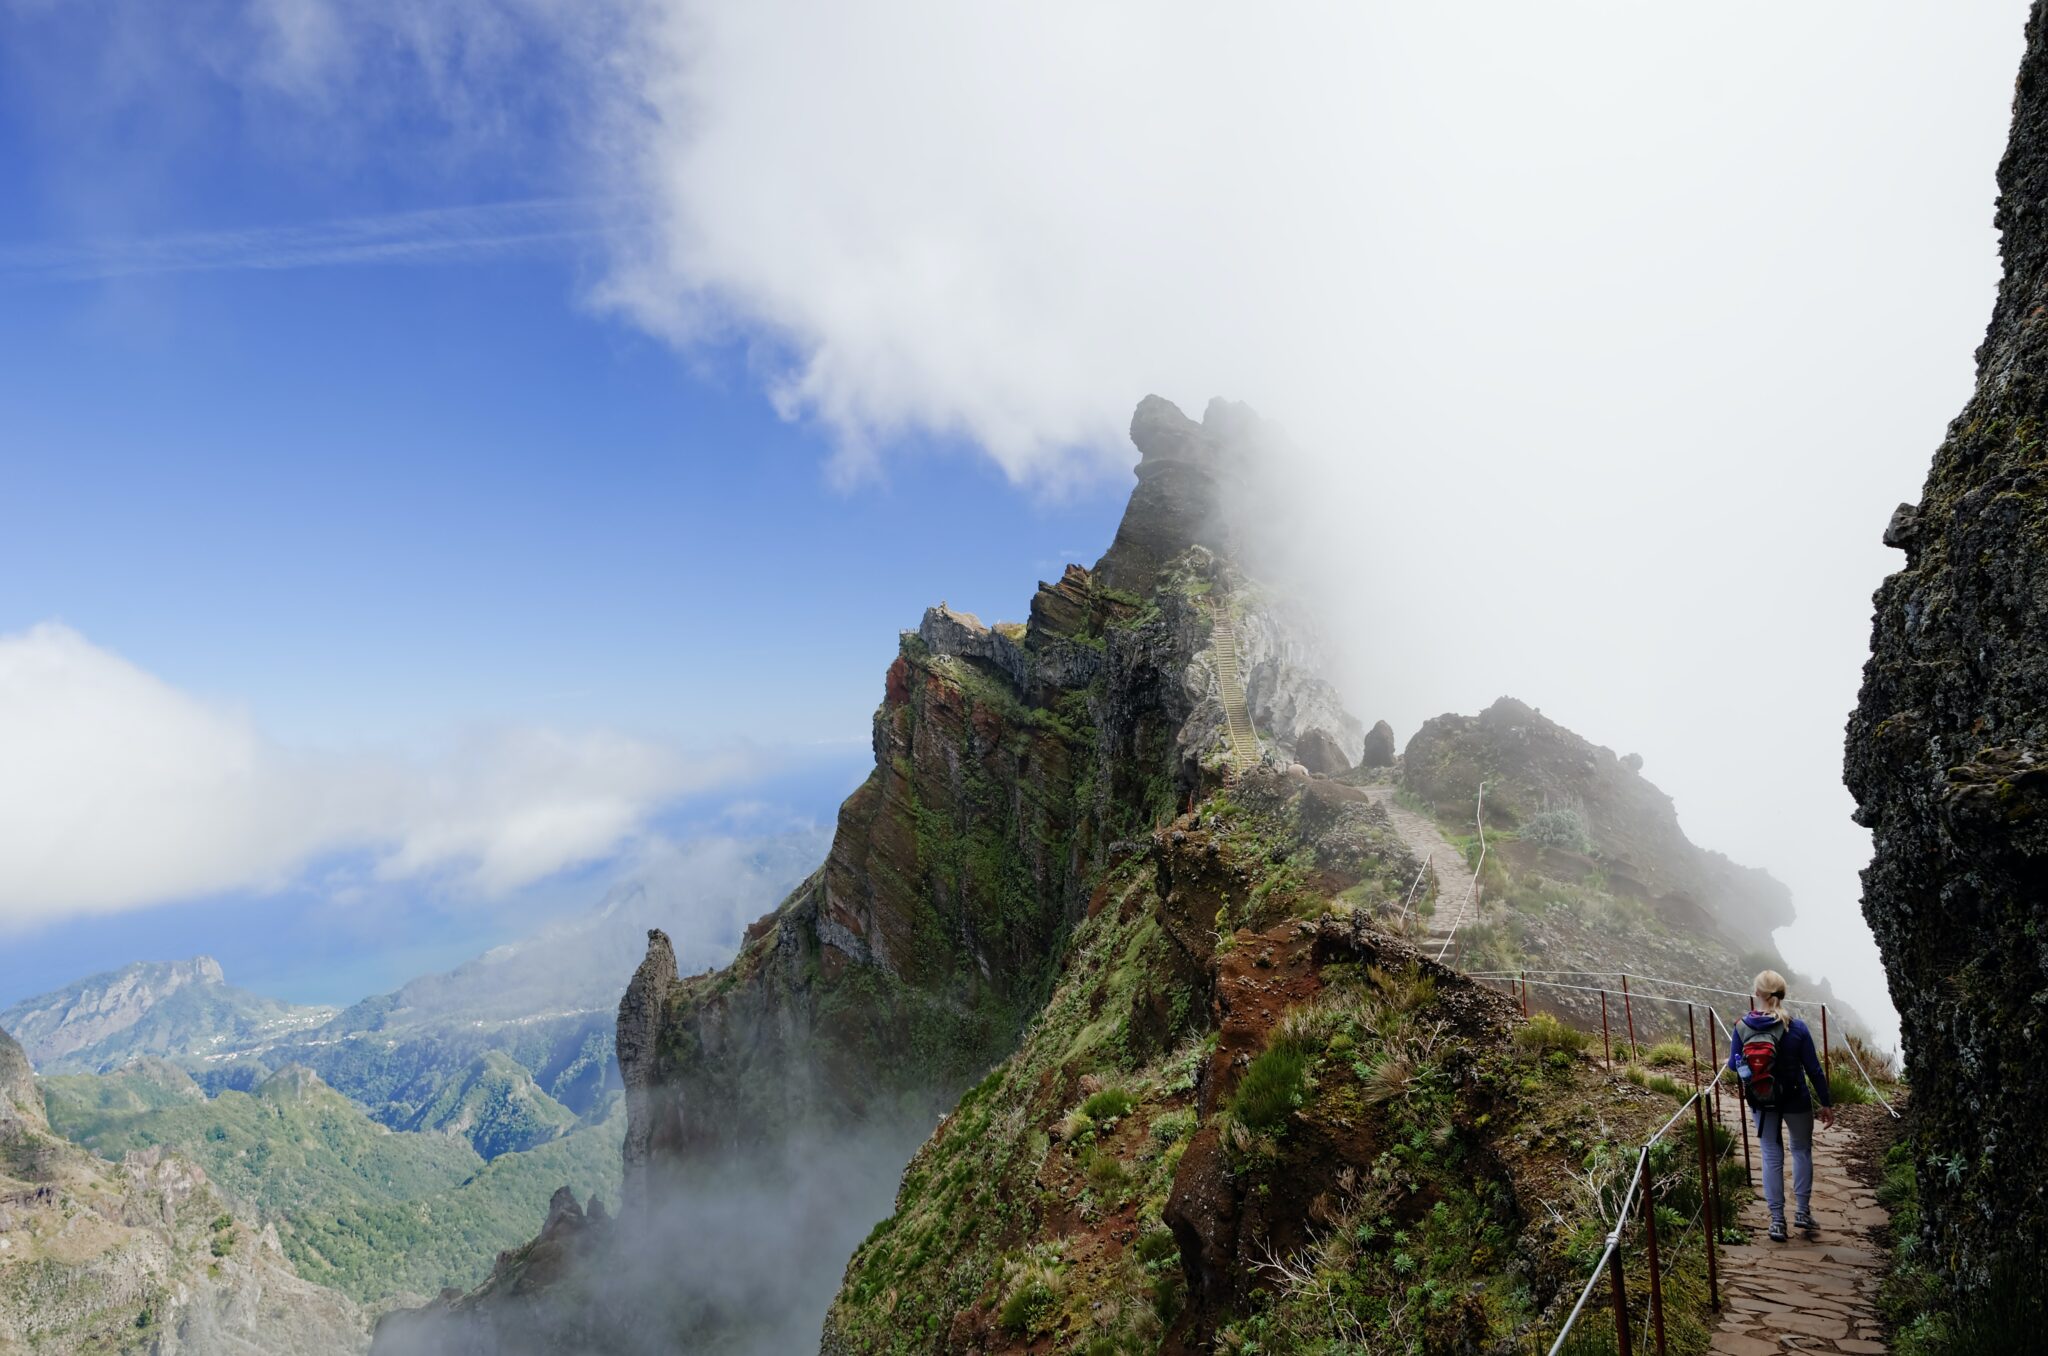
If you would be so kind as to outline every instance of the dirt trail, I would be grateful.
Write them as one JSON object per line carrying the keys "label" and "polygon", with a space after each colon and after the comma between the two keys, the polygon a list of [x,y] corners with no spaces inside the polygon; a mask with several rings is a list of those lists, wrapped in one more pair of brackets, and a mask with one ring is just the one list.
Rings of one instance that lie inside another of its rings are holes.
{"label": "dirt trail", "polygon": [[[1822,1237],[1809,1243],[1795,1231],[1787,1244],[1768,1242],[1768,1214],[1760,1194],[1761,1156],[1756,1166],[1757,1197],[1743,1208],[1741,1221],[1757,1242],[1722,1249],[1720,1272],[1724,1313],[1709,1350],[1715,1356],[1781,1356],[1786,1352],[1843,1353],[1852,1356],[1876,1356],[1888,1352],[1875,1307],[1885,1256],[1871,1232],[1888,1222],[1888,1214],[1877,1202],[1871,1187],[1856,1179],[1849,1162],[1856,1132],[1840,1120],[1832,1131],[1815,1128],[1813,1209]],[[1786,1163],[1789,1220],[1790,1163]]]}
{"label": "dirt trail", "polygon": [[1405,846],[1418,860],[1427,863],[1436,882],[1436,910],[1422,939],[1422,950],[1433,957],[1472,911],[1471,904],[1472,873],[1461,851],[1447,840],[1433,819],[1398,803],[1392,785],[1372,785],[1361,788],[1387,811],[1392,824]]}

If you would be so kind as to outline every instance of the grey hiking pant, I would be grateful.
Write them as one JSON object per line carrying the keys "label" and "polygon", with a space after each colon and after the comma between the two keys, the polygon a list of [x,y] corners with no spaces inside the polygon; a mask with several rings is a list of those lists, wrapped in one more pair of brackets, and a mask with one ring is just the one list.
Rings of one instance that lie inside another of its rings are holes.
{"label": "grey hiking pant", "polygon": [[1771,1222],[1781,1227],[1785,1222],[1784,1153],[1781,1129],[1790,1133],[1793,1183],[1798,1218],[1810,1218],[1813,1175],[1812,1141],[1814,1118],[1813,1112],[1785,1112],[1766,1110],[1755,1113],[1757,1135],[1761,1154],[1764,1194]]}

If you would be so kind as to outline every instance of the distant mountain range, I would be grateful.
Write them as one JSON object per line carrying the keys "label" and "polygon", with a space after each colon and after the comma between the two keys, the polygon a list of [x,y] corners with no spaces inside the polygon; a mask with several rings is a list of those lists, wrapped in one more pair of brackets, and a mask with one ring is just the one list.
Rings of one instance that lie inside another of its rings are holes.
{"label": "distant mountain range", "polygon": [[212,1099],[179,1067],[149,1057],[106,1076],[60,1075],[41,1080],[51,1130],[111,1161],[158,1146],[170,1147],[194,1160],[221,1191],[276,1228],[280,1247],[300,1275],[371,1305],[407,1293],[429,1294],[488,1269],[495,1254],[531,1232],[555,1189],[568,1182],[580,1193],[617,1197],[623,1117],[616,1114],[566,1134],[529,1153],[506,1153],[489,1164],[460,1138],[444,1134],[392,1133],[302,1066],[287,1066],[246,1093],[228,1089]]}
{"label": "distant mountain range", "polygon": [[291,1004],[231,986],[213,958],[138,963],[87,978],[0,1010],[0,1028],[13,1032],[41,1074],[102,1074],[151,1057],[182,1069],[206,1094],[254,1090],[279,1069],[301,1065],[392,1130],[435,1132],[461,1137],[485,1159],[537,1147],[603,1116],[619,1083],[612,1045],[618,999],[644,951],[647,929],[661,927],[700,939],[694,961],[709,966],[731,954],[742,921],[787,893],[822,856],[825,832],[807,828],[719,850],[687,871],[687,890],[634,883],[615,888],[595,907],[442,973],[419,978],[340,1010]]}
{"label": "distant mountain range", "polygon": [[[822,855],[825,833],[810,829],[746,843],[720,839],[655,881],[617,887],[593,908],[460,965],[340,1009],[292,1004],[233,986],[213,957],[137,963],[79,980],[0,1010],[0,1048],[14,1063],[0,1070],[0,1151],[16,1122],[29,1123],[37,1155],[59,1155],[77,1181],[126,1183],[127,1164],[179,1163],[208,1194],[207,1219],[230,1221],[212,1234],[141,1239],[131,1250],[206,1304],[230,1307],[229,1286],[269,1287],[278,1332],[334,1327],[309,1350],[360,1350],[365,1310],[470,1281],[538,1228],[552,1196],[566,1184],[581,1198],[618,1198],[624,1118],[612,1042],[617,1006],[654,926],[689,937],[692,958],[708,967],[730,955],[746,922],[794,887]],[[104,1326],[146,1347],[166,1314],[185,1312],[138,1279],[65,1320],[82,1332]],[[178,1268],[219,1258],[240,1265],[243,1238],[257,1239],[249,1265],[196,1289]],[[30,1298],[0,1285],[0,1350],[24,1323]],[[0,1160],[0,1184],[21,1173]],[[71,1207],[52,1194],[51,1219]]]}
{"label": "distant mountain range", "polygon": [[181,961],[136,963],[88,977],[0,1010],[0,1028],[9,1031],[41,1073],[100,1073],[143,1056],[195,1057],[256,1046],[322,1025],[335,1018],[336,1008],[294,1005],[229,986],[217,961],[204,955]]}

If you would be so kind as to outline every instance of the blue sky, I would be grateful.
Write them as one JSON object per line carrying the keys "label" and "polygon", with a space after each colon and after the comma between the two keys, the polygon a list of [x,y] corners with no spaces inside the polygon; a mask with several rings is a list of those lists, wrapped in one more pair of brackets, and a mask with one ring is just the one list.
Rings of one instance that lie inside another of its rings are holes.
{"label": "blue sky", "polygon": [[[504,168],[523,145],[541,165],[562,152],[542,127],[479,143],[441,126],[337,127],[374,140],[339,158],[309,151],[325,114],[272,103],[283,124],[251,118],[233,81],[177,79],[126,109],[88,113],[63,92],[98,59],[83,52],[117,6],[50,13],[0,8],[0,22],[38,45],[1,42],[12,64],[0,87],[0,349],[0,636],[55,620],[183,693],[244,715],[269,738],[296,747],[425,746],[468,728],[518,724],[615,729],[690,753],[745,746],[745,767],[649,811],[651,833],[734,832],[720,817],[730,802],[768,800],[792,816],[824,821],[867,764],[868,724],[897,635],[936,600],[1021,617],[1035,580],[1106,546],[1123,493],[1111,480],[1022,493],[989,461],[927,436],[900,440],[907,459],[849,485],[828,472],[832,442],[812,424],[779,416],[754,375],[755,337],[677,347],[587,303],[592,254],[580,238],[419,259],[258,268],[262,247],[199,251],[221,267],[91,278],[47,260],[191,256],[195,232],[262,230],[503,200],[541,186]],[[581,907],[600,895],[616,863],[604,857],[481,901],[442,877],[365,884],[344,854],[265,885],[19,927],[0,946],[0,1003],[126,960],[213,952],[238,982],[308,1001],[345,1001],[471,954],[555,908]],[[345,907],[324,887],[337,867],[353,889]]]}

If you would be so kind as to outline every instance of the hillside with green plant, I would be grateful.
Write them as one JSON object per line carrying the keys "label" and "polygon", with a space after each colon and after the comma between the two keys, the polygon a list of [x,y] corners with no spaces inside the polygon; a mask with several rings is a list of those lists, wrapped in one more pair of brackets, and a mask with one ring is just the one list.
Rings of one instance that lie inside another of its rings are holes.
{"label": "hillside with green plant", "polygon": [[1821,980],[1799,976],[1780,954],[1773,931],[1792,917],[1789,891],[1769,874],[1695,845],[1682,831],[1672,799],[1642,774],[1643,759],[1594,744],[1518,700],[1503,697],[1475,716],[1443,715],[1425,723],[1401,755],[1395,776],[1403,805],[1431,817],[1438,831],[1464,851],[1469,877],[1439,882],[1425,908],[1471,903],[1445,958],[1472,974],[1520,973],[1574,987],[1532,986],[1531,1001],[1596,1029],[1601,1016],[1600,988],[1611,991],[1609,1022],[1625,1039],[1630,1019],[1641,1042],[1688,1037],[1685,1005],[1644,999],[1621,1007],[1620,972],[1631,972],[1640,991],[1646,978],[1674,981],[1699,1001],[1693,1019],[1710,1047],[1707,1009],[1738,1011],[1757,971],[1770,967],[1788,976],[1809,1020],[1827,1003],[1837,1039],[1866,1026]]}
{"label": "hillside with green plant", "polygon": [[280,1252],[275,1236],[188,1157],[157,1145],[109,1162],[51,1133],[42,1094],[23,1049],[0,1028],[0,1354],[27,1356],[265,1352],[352,1356],[369,1343],[369,1314],[346,1296],[305,1279]]}
{"label": "hillside with green plant", "polygon": [[[1370,803],[1329,783],[1251,776],[1167,825],[1103,882],[1067,949],[1060,983],[1016,1052],[969,1092],[909,1165],[893,1212],[856,1252],[827,1327],[830,1354],[1069,1350],[1099,1355],[1188,1350],[1279,1352],[1514,1350],[1525,1335],[1554,1324],[1601,1247],[1613,1196],[1632,1167],[1634,1147],[1675,1110],[1690,1084],[1607,1076],[1586,1036],[1550,1019],[1522,1027],[1505,999],[1433,963],[1376,924],[1392,881],[1409,866]],[[1696,1243],[1677,1254],[1666,1289],[1673,1351],[1705,1351],[1704,1255]],[[1654,1161],[1674,1243],[1698,1200],[1681,1134]]]}
{"label": "hillside with green plant", "polygon": [[456,1134],[390,1131],[304,1068],[286,1068],[248,1092],[229,1090],[209,1099],[182,1070],[159,1061],[100,1076],[66,1075],[43,1080],[52,1129],[107,1158],[158,1147],[174,1149],[200,1163],[218,1189],[276,1229],[285,1252],[301,1275],[370,1303],[408,1293],[430,1293],[469,1278],[501,1250],[525,1240],[543,1218],[550,1194],[566,1180],[585,1192],[617,1193],[619,1119],[575,1129],[526,1153],[508,1153],[488,1163]]}

